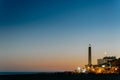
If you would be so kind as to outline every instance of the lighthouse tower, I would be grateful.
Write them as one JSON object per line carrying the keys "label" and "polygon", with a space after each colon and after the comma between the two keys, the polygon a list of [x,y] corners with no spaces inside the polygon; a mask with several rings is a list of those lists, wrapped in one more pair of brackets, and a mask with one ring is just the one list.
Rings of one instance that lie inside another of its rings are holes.
{"label": "lighthouse tower", "polygon": [[91,44],[89,44],[88,51],[88,66],[91,66],[92,65],[91,60]]}

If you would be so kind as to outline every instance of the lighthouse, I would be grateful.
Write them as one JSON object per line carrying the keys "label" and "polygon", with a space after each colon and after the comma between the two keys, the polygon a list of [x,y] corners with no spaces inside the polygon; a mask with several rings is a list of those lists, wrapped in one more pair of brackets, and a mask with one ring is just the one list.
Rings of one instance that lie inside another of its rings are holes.
{"label": "lighthouse", "polygon": [[91,57],[91,44],[89,44],[88,51],[88,66],[91,66],[92,65],[91,60],[92,62]]}

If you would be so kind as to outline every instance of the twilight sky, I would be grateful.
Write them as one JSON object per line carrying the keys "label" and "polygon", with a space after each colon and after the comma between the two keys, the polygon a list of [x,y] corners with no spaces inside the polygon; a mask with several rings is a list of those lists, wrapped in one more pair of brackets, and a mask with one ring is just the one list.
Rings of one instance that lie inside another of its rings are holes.
{"label": "twilight sky", "polygon": [[87,57],[88,51],[87,51],[89,43],[92,45],[92,63],[95,64],[97,63],[97,59],[105,56],[104,52],[107,52],[107,56],[111,56],[111,55],[115,56],[120,57],[120,0],[0,0],[0,71],[56,71],[73,70],[77,67],[79,66],[81,67],[87,64]]}

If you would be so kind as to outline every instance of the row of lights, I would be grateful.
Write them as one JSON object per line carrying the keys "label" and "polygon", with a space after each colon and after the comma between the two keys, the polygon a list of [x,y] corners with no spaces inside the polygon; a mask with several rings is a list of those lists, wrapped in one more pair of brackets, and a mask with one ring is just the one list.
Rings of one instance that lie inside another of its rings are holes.
{"label": "row of lights", "polygon": [[[104,65],[101,66],[103,67],[99,67],[93,68],[95,67],[90,67],[88,66],[87,68],[83,68],[77,67],[77,70],[76,68],[75,73],[85,73],[89,72],[100,73],[116,73],[118,69],[117,67],[107,67]],[[105,70],[108,68],[109,68],[109,70]]]}

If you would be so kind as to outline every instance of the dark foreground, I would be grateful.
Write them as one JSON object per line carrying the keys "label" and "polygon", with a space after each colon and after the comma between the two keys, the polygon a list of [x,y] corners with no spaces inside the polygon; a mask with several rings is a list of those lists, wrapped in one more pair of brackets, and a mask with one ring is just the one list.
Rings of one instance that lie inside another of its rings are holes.
{"label": "dark foreground", "polygon": [[21,75],[23,74],[11,75],[0,75],[0,80],[120,80],[120,74],[80,74],[66,73],[40,73],[38,74],[27,74]]}

